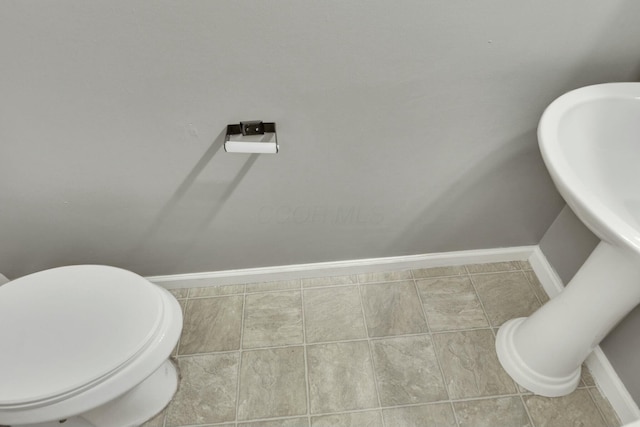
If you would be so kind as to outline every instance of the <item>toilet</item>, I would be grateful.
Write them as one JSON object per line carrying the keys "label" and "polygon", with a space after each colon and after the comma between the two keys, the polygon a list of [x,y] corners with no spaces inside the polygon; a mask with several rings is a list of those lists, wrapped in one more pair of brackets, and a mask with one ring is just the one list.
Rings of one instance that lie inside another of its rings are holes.
{"label": "toilet", "polygon": [[169,402],[177,390],[178,372],[169,357],[179,338],[182,327],[182,312],[177,300],[166,290],[129,271],[114,267],[94,265],[82,265],[56,268],[21,277],[0,286],[0,426],[59,427],[121,427],[138,426],[157,415]]}

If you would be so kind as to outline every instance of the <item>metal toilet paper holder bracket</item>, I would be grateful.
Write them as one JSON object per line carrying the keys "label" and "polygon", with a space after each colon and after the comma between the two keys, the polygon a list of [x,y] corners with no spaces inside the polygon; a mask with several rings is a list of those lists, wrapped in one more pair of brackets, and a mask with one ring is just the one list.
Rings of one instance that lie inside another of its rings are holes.
{"label": "metal toilet paper holder bracket", "polygon": [[[224,147],[226,152],[244,152],[267,153],[278,153],[278,148],[276,126],[275,122],[265,122],[257,120],[253,121],[242,121],[238,124],[228,124],[226,132]],[[246,150],[237,151],[238,144],[246,144]],[[230,142],[235,146],[231,148]]]}

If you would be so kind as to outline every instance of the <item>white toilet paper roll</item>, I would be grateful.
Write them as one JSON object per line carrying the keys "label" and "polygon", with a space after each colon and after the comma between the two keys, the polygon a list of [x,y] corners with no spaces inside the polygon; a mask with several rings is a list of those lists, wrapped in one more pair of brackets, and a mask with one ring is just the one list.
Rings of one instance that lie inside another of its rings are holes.
{"label": "white toilet paper roll", "polygon": [[274,154],[278,152],[278,146],[275,134],[266,134],[264,135],[249,136],[235,135],[231,135],[229,140],[225,141],[225,151],[232,153],[267,153]]}

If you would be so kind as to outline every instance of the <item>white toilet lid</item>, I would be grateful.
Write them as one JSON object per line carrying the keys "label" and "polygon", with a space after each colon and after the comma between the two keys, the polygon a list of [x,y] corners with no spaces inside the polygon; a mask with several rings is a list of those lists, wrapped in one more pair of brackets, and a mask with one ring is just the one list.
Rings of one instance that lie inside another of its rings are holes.
{"label": "white toilet lid", "polygon": [[156,286],[134,273],[114,267],[85,265],[56,268],[29,275],[0,286],[0,406],[11,406],[45,401],[74,391],[104,378],[128,362],[147,345],[160,325],[163,310],[161,297]]}

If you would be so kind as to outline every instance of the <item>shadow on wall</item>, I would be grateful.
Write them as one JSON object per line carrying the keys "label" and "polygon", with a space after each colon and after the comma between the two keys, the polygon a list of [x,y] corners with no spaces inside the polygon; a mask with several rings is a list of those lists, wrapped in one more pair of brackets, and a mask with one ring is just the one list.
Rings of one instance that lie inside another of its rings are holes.
{"label": "shadow on wall", "polygon": [[[539,216],[548,210],[548,203],[557,204],[557,212],[562,208],[563,202],[559,195],[550,200],[536,200],[535,207],[546,203],[546,209],[524,211],[518,207],[524,204],[531,205],[531,198],[537,198],[547,194],[544,190],[553,185],[545,172],[545,168],[538,150],[535,130],[531,130],[514,138],[476,162],[466,171],[459,174],[457,180],[442,191],[440,195],[423,208],[411,223],[389,247],[402,246],[417,254],[425,244],[439,251],[446,251],[489,247],[486,242],[495,242],[496,248],[501,243],[495,239],[500,236],[508,239],[511,232],[508,228],[509,223],[525,224],[539,222]],[[520,236],[527,235],[528,239],[522,243],[536,244],[537,230],[512,230]],[[475,217],[493,218],[480,224],[476,222]],[[515,219],[512,217],[518,214],[528,217]],[[547,177],[541,183],[540,176]],[[553,216],[547,219],[553,222]]]}
{"label": "shadow on wall", "polygon": [[[493,152],[478,160],[467,170],[458,174],[458,178],[425,206],[406,229],[387,247],[391,248],[404,247],[406,253],[421,253],[424,247],[434,248],[438,251],[484,248],[491,242],[499,246],[496,236],[502,236],[508,239],[509,233],[516,233],[523,244],[537,244],[545,230],[505,230],[509,223],[532,224],[541,222],[539,217],[545,210],[524,212],[516,206],[527,198],[537,198],[535,206],[552,204],[556,206],[555,214],[546,219],[549,227],[565,204],[557,192],[553,198],[541,198],[549,192],[540,191],[554,185],[541,158],[537,142],[536,128],[534,128],[503,144]],[[633,71],[625,76],[607,60],[621,48],[612,44],[612,38],[596,36],[589,40],[585,40],[586,49],[581,59],[574,64],[569,78],[559,79],[554,88],[549,88],[550,97],[546,102],[546,106],[563,93],[588,85],[608,82],[640,80],[640,60],[632,67]],[[605,34],[620,25],[628,23],[626,18],[631,11],[640,9],[637,2],[630,0],[622,7],[611,11],[599,34]],[[479,224],[475,221],[475,217],[493,219]],[[514,220],[512,215],[525,215],[520,222]],[[539,72],[554,73],[552,69]],[[507,208],[501,212],[499,207]]]}
{"label": "shadow on wall", "polygon": [[[172,266],[178,265],[182,260],[181,254],[186,254],[204,229],[214,220],[258,158],[258,154],[251,154],[236,173],[232,180],[222,186],[218,186],[219,191],[215,191],[214,185],[209,185],[204,198],[196,196],[200,203],[197,210],[199,218],[190,218],[184,215],[184,209],[193,209],[194,201],[189,199],[188,193],[194,189],[196,182],[206,168],[211,165],[216,154],[222,150],[226,134],[226,127],[215,139],[211,145],[178,187],[153,220],[138,242],[126,255],[125,260],[139,262],[145,258],[145,252],[153,250],[154,254],[158,253],[162,254],[159,260],[153,264],[161,264],[163,269],[170,270]],[[178,232],[170,235],[166,235],[166,230],[177,228]]]}

